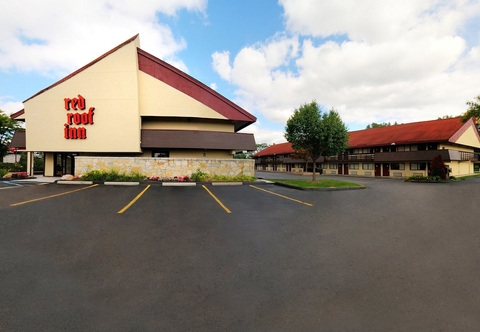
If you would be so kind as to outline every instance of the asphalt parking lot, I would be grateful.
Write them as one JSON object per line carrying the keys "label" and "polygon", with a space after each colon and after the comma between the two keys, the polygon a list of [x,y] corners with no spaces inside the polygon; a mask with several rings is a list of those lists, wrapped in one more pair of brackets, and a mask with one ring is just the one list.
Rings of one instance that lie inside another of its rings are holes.
{"label": "asphalt parking lot", "polygon": [[[134,186],[73,186],[49,184],[0,185],[0,331],[395,331],[475,331],[480,329],[480,226],[479,219],[480,178],[445,184],[406,183],[396,180],[360,178],[347,179],[367,185],[368,189],[347,191],[302,191],[271,185],[260,184],[225,187],[201,186],[190,187]],[[263,177],[275,177],[279,175],[264,173]]]}

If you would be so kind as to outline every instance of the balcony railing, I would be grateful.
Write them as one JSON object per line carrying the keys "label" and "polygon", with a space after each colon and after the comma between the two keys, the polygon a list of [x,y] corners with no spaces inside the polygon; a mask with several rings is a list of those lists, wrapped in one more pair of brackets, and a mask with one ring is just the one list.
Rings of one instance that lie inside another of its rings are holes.
{"label": "balcony railing", "polygon": [[[469,161],[476,162],[480,161],[480,152],[464,152],[456,150],[440,149],[442,150],[401,151],[391,152],[383,152],[364,154],[344,154],[317,159],[316,163],[331,162],[378,162],[382,163],[397,162],[430,162],[435,156],[440,155],[445,163],[446,162],[458,160],[459,161]],[[292,164],[296,163],[304,165],[305,161],[301,159],[295,159],[287,157],[281,158],[266,157],[255,159],[255,164]]]}
{"label": "balcony railing", "polygon": [[342,155],[326,157],[325,161],[331,162],[342,161],[373,161],[374,159],[374,154],[355,154],[357,155],[342,154]]}

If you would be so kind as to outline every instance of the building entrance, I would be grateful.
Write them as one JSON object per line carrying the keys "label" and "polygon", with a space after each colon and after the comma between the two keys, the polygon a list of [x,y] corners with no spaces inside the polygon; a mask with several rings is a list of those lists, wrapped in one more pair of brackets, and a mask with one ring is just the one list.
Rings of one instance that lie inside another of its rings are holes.
{"label": "building entrance", "polygon": [[54,168],[53,172],[54,176],[62,176],[66,174],[74,175],[75,169],[75,161],[74,157],[78,154],[70,153],[54,153]]}

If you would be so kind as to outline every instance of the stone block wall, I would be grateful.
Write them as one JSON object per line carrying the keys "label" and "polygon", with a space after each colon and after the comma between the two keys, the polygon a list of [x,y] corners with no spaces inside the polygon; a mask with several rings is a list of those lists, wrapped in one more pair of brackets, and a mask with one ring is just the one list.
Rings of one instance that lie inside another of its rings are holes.
{"label": "stone block wall", "polygon": [[198,169],[211,175],[237,176],[239,175],[254,176],[254,159],[217,159],[195,158],[159,158],[137,157],[99,157],[75,156],[75,175],[80,175],[92,170],[101,170],[108,171],[113,169],[119,172],[128,174],[134,172],[146,175],[147,177],[154,176],[162,177],[189,176]]}

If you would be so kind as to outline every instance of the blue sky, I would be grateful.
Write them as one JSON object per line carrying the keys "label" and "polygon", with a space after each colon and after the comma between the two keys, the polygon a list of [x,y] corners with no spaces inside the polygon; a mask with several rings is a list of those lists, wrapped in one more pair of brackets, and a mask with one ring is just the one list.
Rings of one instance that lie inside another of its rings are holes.
{"label": "blue sky", "polygon": [[257,142],[282,143],[285,123],[296,107],[315,99],[326,110],[336,108],[350,130],[358,130],[373,122],[407,122],[428,120],[447,115],[457,115],[465,111],[465,102],[480,94],[480,2],[469,0],[325,0],[319,1],[303,0],[255,1],[185,0],[139,1],[85,0],[81,2],[54,0],[20,0],[15,2],[0,0],[0,108],[8,114],[23,109],[22,101],[71,72],[79,68],[139,32],[142,49],[178,67],[230,99],[256,116],[258,122],[244,130],[255,134]]}

